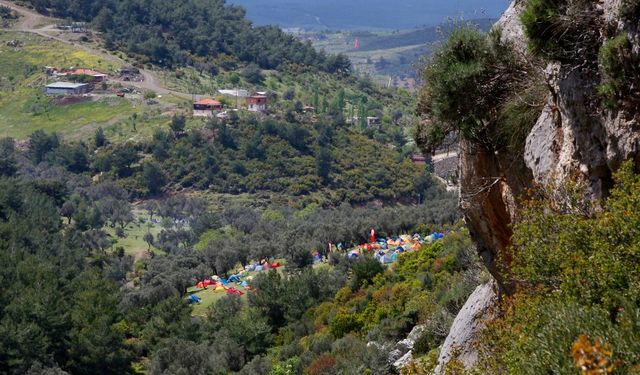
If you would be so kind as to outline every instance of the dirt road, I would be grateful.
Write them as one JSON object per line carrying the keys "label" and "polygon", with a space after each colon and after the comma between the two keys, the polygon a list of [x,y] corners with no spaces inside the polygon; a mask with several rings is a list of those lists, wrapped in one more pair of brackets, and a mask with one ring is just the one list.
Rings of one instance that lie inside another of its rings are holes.
{"label": "dirt road", "polygon": [[[86,45],[64,39],[54,34],[59,34],[60,32],[56,27],[56,22],[64,22],[61,20],[44,16],[32,10],[17,5],[7,0],[0,0],[0,5],[6,6],[17,12],[21,17],[18,22],[8,29],[0,29],[0,30],[31,33],[67,44],[99,56],[104,59],[122,65],[129,64],[125,60]],[[158,79],[149,71],[144,69],[139,69],[144,79],[142,82],[122,82],[123,84],[145,90],[150,90],[162,95],[169,94],[188,99],[192,96],[189,94],[168,89],[160,84]]]}

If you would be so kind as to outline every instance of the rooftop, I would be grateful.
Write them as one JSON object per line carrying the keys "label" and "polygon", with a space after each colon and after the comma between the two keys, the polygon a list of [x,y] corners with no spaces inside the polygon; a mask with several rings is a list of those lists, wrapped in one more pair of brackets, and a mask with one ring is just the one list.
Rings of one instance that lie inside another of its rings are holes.
{"label": "rooftop", "polygon": [[218,106],[222,104],[221,102],[213,99],[208,98],[204,98],[204,99],[199,100],[194,103],[195,104],[199,105],[203,105]]}
{"label": "rooftop", "polygon": [[233,90],[225,89],[219,89],[218,92],[225,95],[242,97],[246,97],[249,95],[247,90],[241,90],[243,89],[238,90],[234,89]]}
{"label": "rooftop", "polygon": [[75,75],[80,75],[99,76],[106,76],[106,74],[89,69],[76,69],[68,73]]}
{"label": "rooftop", "polygon": [[73,89],[83,87],[89,85],[85,83],[61,82],[56,82],[54,83],[49,84],[45,87],[50,88],[54,88]]}

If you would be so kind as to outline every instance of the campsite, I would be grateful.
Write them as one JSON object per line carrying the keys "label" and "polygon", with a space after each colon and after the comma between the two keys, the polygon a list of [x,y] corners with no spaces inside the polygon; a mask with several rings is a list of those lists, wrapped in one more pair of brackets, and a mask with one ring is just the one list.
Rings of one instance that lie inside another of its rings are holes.
{"label": "campsite", "polygon": [[[235,271],[226,278],[216,275],[198,281],[196,285],[188,288],[185,298],[188,304],[193,305],[193,316],[206,317],[209,312],[209,308],[215,304],[226,295],[239,295],[246,303],[247,293],[260,293],[251,287],[251,282],[257,273],[273,270],[277,272],[282,276],[286,275],[286,259],[278,259],[272,262],[263,259],[259,262],[251,263],[245,266],[237,265]],[[360,257],[370,257],[385,265],[396,262],[401,254],[420,250],[423,244],[431,244],[440,239],[444,238],[445,234],[438,232],[434,232],[424,237],[417,233],[412,236],[406,235],[384,238],[375,238],[375,230],[372,228],[369,242],[350,248],[346,248],[340,243],[334,246],[330,244],[326,256],[322,256],[316,249],[311,252],[315,268],[330,266],[330,257],[345,257],[349,259],[356,259]]]}

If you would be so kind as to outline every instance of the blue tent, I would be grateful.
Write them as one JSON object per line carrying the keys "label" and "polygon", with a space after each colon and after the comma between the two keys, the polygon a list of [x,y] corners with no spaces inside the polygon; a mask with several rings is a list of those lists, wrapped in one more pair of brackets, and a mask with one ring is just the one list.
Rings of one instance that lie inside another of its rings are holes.
{"label": "blue tent", "polygon": [[349,256],[351,258],[358,258],[358,254],[356,253],[350,253]]}
{"label": "blue tent", "polygon": [[245,287],[249,285],[249,283],[245,280],[241,282],[240,285],[240,286]]}
{"label": "blue tent", "polygon": [[187,300],[189,304],[198,303],[201,301],[201,298],[194,294],[193,294],[189,296]]}
{"label": "blue tent", "polygon": [[381,258],[381,263],[386,264],[393,263],[394,261],[395,260],[391,257],[385,255],[385,256]]}
{"label": "blue tent", "polygon": [[245,268],[249,271],[254,271],[256,266],[252,264],[250,265],[249,265]]}
{"label": "blue tent", "polygon": [[444,234],[443,233],[435,232],[431,235],[434,239],[435,240],[440,239],[444,237]]}
{"label": "blue tent", "polygon": [[228,282],[240,282],[240,280],[239,276],[234,274],[229,277]]}
{"label": "blue tent", "polygon": [[264,270],[262,269],[264,268],[260,265],[259,265],[255,267],[255,270],[256,272]]}

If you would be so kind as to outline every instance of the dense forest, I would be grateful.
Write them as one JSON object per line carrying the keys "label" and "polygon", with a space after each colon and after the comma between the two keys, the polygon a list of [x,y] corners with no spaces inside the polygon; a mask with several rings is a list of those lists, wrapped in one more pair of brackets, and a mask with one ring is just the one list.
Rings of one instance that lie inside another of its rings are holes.
{"label": "dense forest", "polygon": [[95,29],[103,33],[106,48],[124,50],[139,57],[142,62],[151,62],[163,66],[169,66],[189,64],[200,67],[214,75],[219,69],[232,70],[240,64],[255,63],[265,69],[282,69],[288,64],[301,65],[332,73],[348,74],[350,70],[350,61],[344,55],[328,55],[317,51],[308,43],[303,43],[273,26],[254,27],[245,17],[244,9],[237,6],[226,5],[224,0],[188,1],[171,0],[101,1],[60,0],[34,0],[28,2],[38,11],[73,20],[91,22]]}
{"label": "dense forest", "polygon": [[[5,139],[0,142],[0,238],[0,257],[3,286],[0,296],[0,371],[11,374],[72,373],[137,373],[143,370],[156,374],[193,373],[215,373],[280,374],[288,368],[298,371],[327,365],[339,373],[367,370],[381,375],[389,370],[384,351],[367,347],[365,337],[385,343],[406,333],[415,323],[427,321],[431,315],[440,317],[428,331],[424,351],[441,341],[443,331],[478,278],[478,267],[468,262],[469,240],[465,232],[454,226],[458,219],[454,198],[432,184],[425,193],[430,203],[422,207],[354,208],[347,204],[329,210],[313,205],[302,210],[280,207],[255,209],[238,205],[214,211],[202,198],[180,195],[147,201],[141,206],[148,217],[137,217],[132,213],[131,193],[118,184],[117,175],[92,183],[86,162],[91,159],[80,144],[68,144],[51,135],[35,133],[27,150],[15,149],[13,140]],[[395,273],[387,273],[378,261],[368,257],[349,261],[343,256],[333,257],[332,266],[312,267],[311,249],[321,249],[327,241],[347,244],[365,241],[369,227],[378,227],[381,235],[408,232],[429,233],[435,229],[450,228],[460,232],[424,251],[403,256]],[[262,258],[284,258],[286,270],[261,273],[251,282],[258,291],[243,299],[233,295],[222,298],[208,312],[207,317],[194,319],[184,297],[188,287],[213,274],[228,275],[238,265]],[[137,260],[112,240],[135,220],[152,221],[154,216],[163,220],[161,233],[144,237],[157,255]],[[415,280],[415,272],[423,273],[423,281]]]}
{"label": "dense forest", "polygon": [[327,206],[337,206],[343,202],[364,203],[377,199],[388,202],[417,202],[434,183],[424,166],[415,166],[408,158],[392,148],[381,148],[380,144],[342,125],[334,126],[321,122],[290,123],[272,118],[262,119],[246,113],[239,117],[234,112],[227,124],[211,119],[206,121],[203,128],[185,128],[186,119],[180,115],[174,116],[167,127],[156,129],[151,139],[141,142],[110,142],[100,127],[92,142],[61,142],[58,135],[37,131],[30,138],[30,155],[34,164],[44,163],[56,166],[68,172],[88,175],[99,174],[100,179],[112,178],[125,188],[132,197],[145,198],[185,190],[235,194],[264,192],[303,197],[303,201],[312,201]]}

